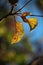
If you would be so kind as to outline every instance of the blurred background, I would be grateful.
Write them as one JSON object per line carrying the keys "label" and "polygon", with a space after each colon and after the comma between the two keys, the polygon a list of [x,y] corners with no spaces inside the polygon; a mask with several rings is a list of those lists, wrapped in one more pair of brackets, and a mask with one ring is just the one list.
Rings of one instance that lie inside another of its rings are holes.
{"label": "blurred background", "polygon": [[[9,41],[12,35],[12,34],[11,30],[10,32],[8,31],[7,33],[6,27],[4,25],[7,20],[8,22],[8,19],[4,20],[6,19],[2,20],[4,22],[0,23],[0,65],[29,65],[27,64],[31,63],[32,60],[38,56],[43,56],[43,17],[39,17],[27,16],[27,18],[37,18],[38,20],[38,24],[36,28],[34,30],[30,31],[30,28],[28,24],[24,22],[23,21],[19,16],[16,16],[16,21],[20,21],[23,25],[24,29],[24,36],[20,42],[15,44],[11,45]],[[31,12],[33,14],[39,15],[43,15],[43,0],[32,0],[32,2],[26,5],[20,12]],[[11,9],[11,4],[7,1],[9,0],[0,0],[0,19],[4,16],[8,14],[9,13]],[[18,2],[18,6],[14,7],[14,12],[18,10],[20,8],[27,2],[30,0],[19,0]],[[5,36],[5,34],[7,36],[7,40]],[[4,32],[4,36],[3,34]]]}

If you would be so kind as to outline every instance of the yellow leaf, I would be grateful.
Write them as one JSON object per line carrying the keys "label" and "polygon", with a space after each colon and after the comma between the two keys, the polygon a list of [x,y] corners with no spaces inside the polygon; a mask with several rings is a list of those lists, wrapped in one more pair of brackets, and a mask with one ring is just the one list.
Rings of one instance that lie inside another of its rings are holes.
{"label": "yellow leaf", "polygon": [[36,18],[30,18],[28,19],[28,23],[30,26],[30,30],[36,29],[34,28],[36,27],[38,23]]}
{"label": "yellow leaf", "polygon": [[22,38],[24,34],[24,29],[22,23],[18,22],[16,22],[16,31],[15,31],[13,36],[11,40],[11,44],[18,43]]}

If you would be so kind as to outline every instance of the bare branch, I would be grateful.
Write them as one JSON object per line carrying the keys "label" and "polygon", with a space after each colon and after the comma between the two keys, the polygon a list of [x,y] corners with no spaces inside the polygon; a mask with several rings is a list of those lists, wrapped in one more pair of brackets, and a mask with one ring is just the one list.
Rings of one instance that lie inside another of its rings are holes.
{"label": "bare branch", "polygon": [[23,7],[22,7],[18,10],[12,14],[12,13],[14,6],[12,6],[11,11],[10,10],[9,14],[6,15],[0,19],[0,21],[4,18],[6,18],[10,15],[14,15],[15,14],[24,8],[27,4],[31,2],[33,0],[28,1]]}
{"label": "bare branch", "polygon": [[15,12],[16,13],[23,9],[26,5],[32,1],[33,0],[29,0],[31,1],[28,1],[25,5]]}

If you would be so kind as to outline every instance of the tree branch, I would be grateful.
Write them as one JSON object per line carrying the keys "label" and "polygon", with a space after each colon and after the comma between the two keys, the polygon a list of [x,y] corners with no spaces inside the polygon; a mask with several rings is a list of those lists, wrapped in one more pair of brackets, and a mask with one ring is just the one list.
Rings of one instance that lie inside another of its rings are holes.
{"label": "tree branch", "polygon": [[[11,13],[9,14],[8,14],[0,19],[0,21],[5,18],[6,18],[11,15],[13,16],[14,15],[20,16],[17,14],[23,14],[21,13]],[[34,16],[39,17],[43,17],[43,15],[27,15],[30,16]]]}
{"label": "tree branch", "polygon": [[[14,6],[12,6],[11,11],[10,10],[9,14],[6,15],[0,19],[0,21],[5,18],[6,18],[11,15],[13,16],[14,15],[20,16],[17,14],[21,14],[23,13],[18,13],[19,11],[23,9],[26,5],[32,1],[33,0],[28,1],[23,7],[22,7],[18,10],[16,12],[12,13]],[[34,16],[39,17],[43,17],[43,15],[30,15],[32,14],[28,15],[29,16]]]}
{"label": "tree branch", "polygon": [[12,14],[12,13],[14,6],[12,6],[10,13],[1,18],[0,21],[5,18],[6,18],[10,15],[14,15],[15,14],[24,8],[27,4],[31,2],[33,0],[28,1],[23,7],[22,7],[18,10]]}
{"label": "tree branch", "polygon": [[11,10],[9,14],[11,14],[14,8],[14,5],[13,7],[12,5]]}

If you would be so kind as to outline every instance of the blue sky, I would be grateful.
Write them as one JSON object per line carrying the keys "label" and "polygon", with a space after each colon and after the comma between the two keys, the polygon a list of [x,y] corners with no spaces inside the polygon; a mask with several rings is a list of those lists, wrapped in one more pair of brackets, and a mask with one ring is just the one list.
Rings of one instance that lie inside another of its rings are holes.
{"label": "blue sky", "polygon": [[[30,28],[27,23],[27,24],[22,21],[22,19],[18,17],[18,20],[22,22],[25,30],[25,34],[28,35],[33,42],[33,40],[40,39],[41,36],[43,37],[43,18],[42,17],[34,17],[34,18],[37,18],[38,19],[38,26],[32,32],[30,32]],[[43,13],[36,7],[35,2],[36,0],[32,0],[32,2],[26,5],[28,5],[21,10],[21,12],[25,12],[26,10],[27,12],[31,12],[32,14],[36,14],[36,15],[43,15]],[[20,9],[20,7],[22,7],[24,5],[24,3],[27,3],[25,2],[26,0],[21,0],[19,1],[18,5]],[[33,17],[28,16],[27,18],[33,18]],[[28,0],[27,0],[28,1]],[[22,5],[22,6],[21,5]]]}
{"label": "blue sky", "polygon": [[[18,21],[21,21],[23,23],[25,34],[24,36],[27,35],[32,42],[35,42],[31,44],[33,45],[33,48],[35,52],[37,52],[38,48],[37,46],[39,46],[40,47],[40,45],[36,44],[38,40],[39,41],[41,38],[43,38],[43,17],[33,17],[38,19],[38,24],[37,27],[34,30],[30,32],[30,28],[28,24],[24,23],[20,17],[18,17]],[[32,2],[31,3],[27,4],[27,6],[22,9],[21,12],[25,12],[26,10],[27,12],[31,12],[32,14],[36,14],[36,15],[43,15],[43,13],[37,7],[35,3],[36,0],[32,0]],[[19,8],[22,7],[24,5],[24,0],[20,0],[18,7],[19,6]],[[43,52],[43,41],[39,43],[41,43],[41,47]],[[27,18],[33,18],[29,16]],[[34,45],[35,43],[36,45]],[[25,0],[26,1],[26,0]],[[28,1],[28,0],[27,0]],[[22,5],[22,6],[21,5]]]}

